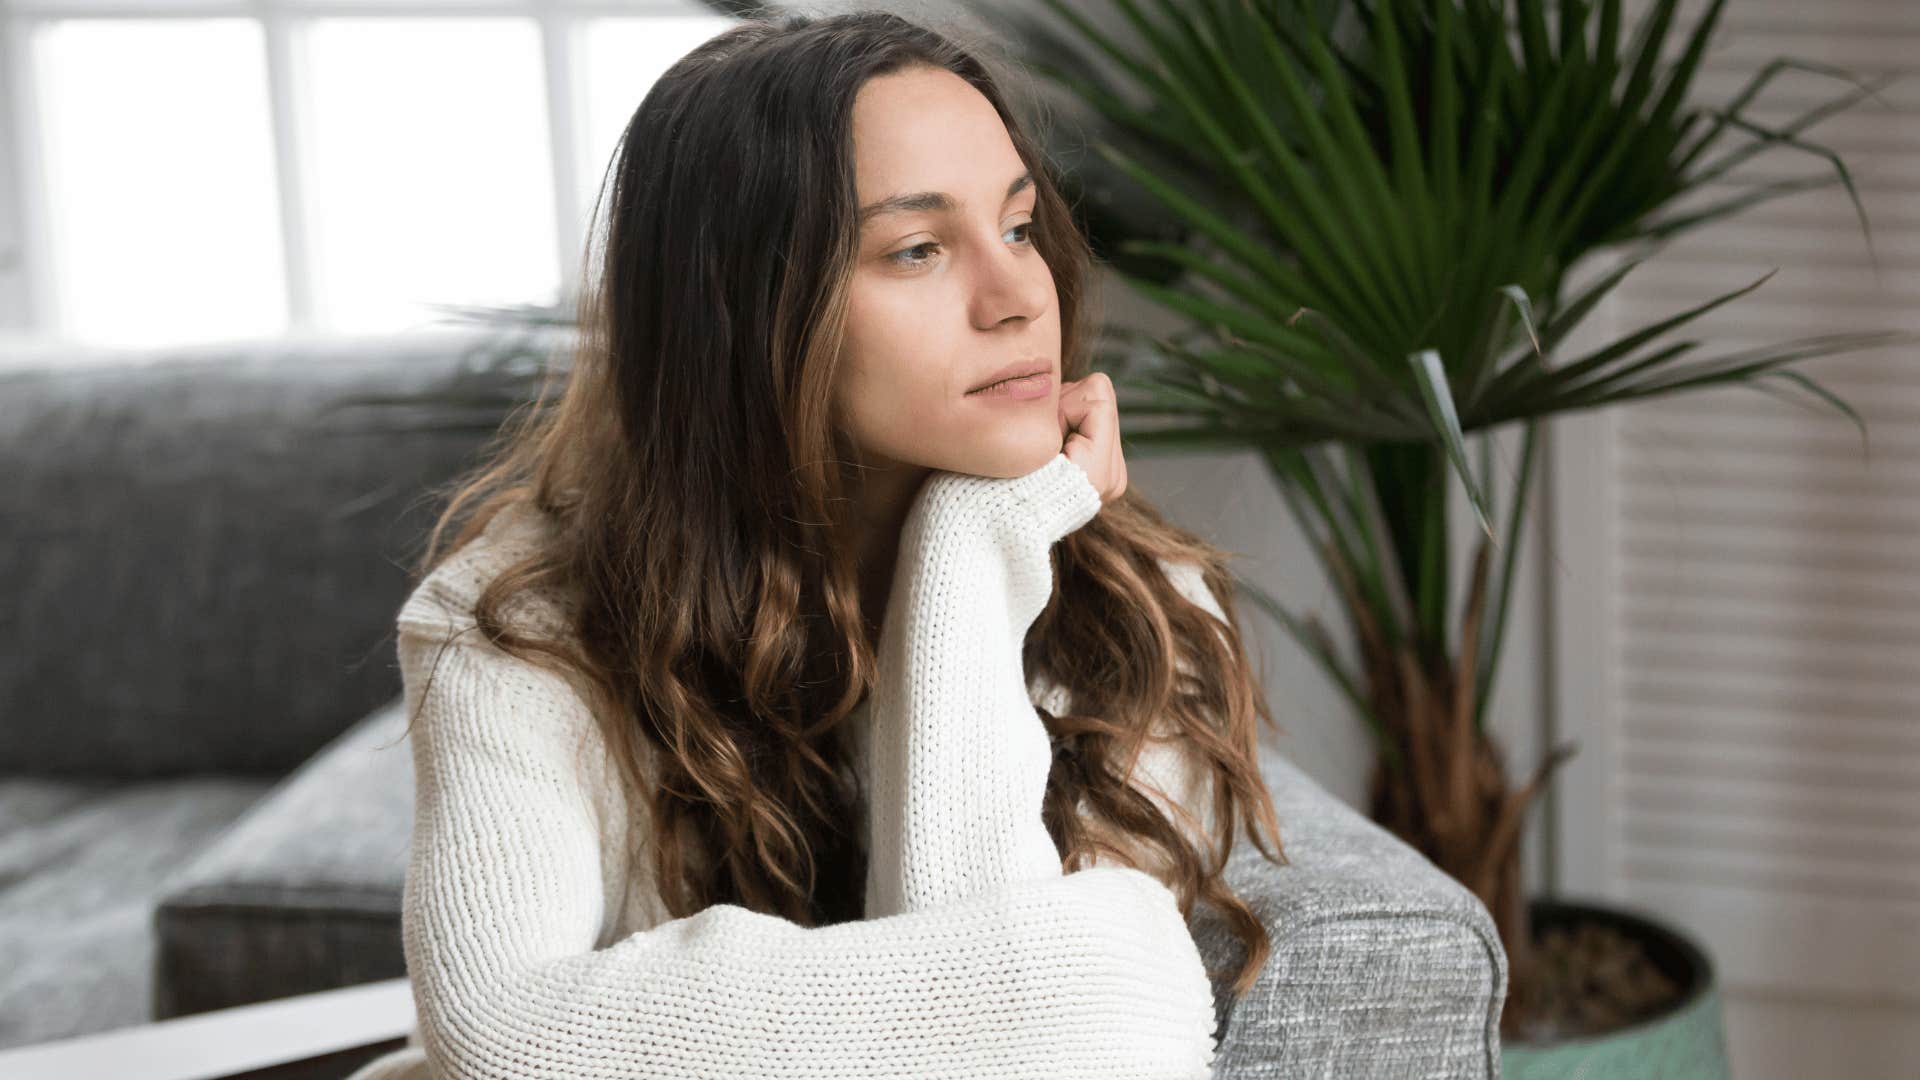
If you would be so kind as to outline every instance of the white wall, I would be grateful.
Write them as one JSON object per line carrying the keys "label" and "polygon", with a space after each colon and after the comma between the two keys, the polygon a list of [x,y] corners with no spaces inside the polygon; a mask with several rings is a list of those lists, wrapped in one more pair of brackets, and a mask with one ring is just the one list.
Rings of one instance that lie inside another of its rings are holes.
{"label": "white wall", "polygon": [[14,80],[18,79],[17,44],[13,39],[13,28],[7,20],[0,18],[0,333],[22,330],[28,325],[29,301],[22,243],[24,223],[20,197],[18,132],[12,105],[20,96]]}

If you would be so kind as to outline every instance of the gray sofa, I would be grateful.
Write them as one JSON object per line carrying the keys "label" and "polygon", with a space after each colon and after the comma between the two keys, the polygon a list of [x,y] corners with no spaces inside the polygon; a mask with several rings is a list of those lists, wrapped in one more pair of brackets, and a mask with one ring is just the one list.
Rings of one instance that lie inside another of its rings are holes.
{"label": "gray sofa", "polygon": [[[331,408],[354,394],[407,395],[482,378],[492,332],[443,331],[376,338],[235,344],[140,354],[0,350],[0,596],[0,878],[0,1048],[405,974],[398,917],[411,825],[412,781],[391,626],[434,509],[431,490],[477,456],[483,439],[412,410]],[[1243,840],[1228,873],[1270,929],[1276,949],[1252,994],[1236,1001],[1217,986],[1222,1041],[1216,1076],[1498,1077],[1497,1022],[1508,984],[1506,960],[1484,907],[1452,880],[1271,750],[1263,758],[1292,865],[1272,868]],[[1238,942],[1206,911],[1194,931],[1211,967],[1238,960]]]}

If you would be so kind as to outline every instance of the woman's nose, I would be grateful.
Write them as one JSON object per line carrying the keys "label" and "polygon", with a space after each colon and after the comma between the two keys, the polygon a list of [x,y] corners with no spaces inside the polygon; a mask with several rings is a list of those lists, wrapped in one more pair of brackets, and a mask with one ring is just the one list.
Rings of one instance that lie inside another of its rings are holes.
{"label": "woman's nose", "polygon": [[1036,254],[1015,250],[1002,245],[1000,250],[989,256],[982,271],[975,301],[979,309],[976,324],[984,328],[991,328],[1013,318],[1033,319],[1044,313],[1051,289],[1051,278],[1045,265]]}

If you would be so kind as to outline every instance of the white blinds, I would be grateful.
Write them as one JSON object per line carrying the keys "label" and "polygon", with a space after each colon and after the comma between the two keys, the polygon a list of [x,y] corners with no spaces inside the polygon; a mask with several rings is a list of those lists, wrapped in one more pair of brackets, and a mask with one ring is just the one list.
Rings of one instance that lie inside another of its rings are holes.
{"label": "white blinds", "polygon": [[[1601,747],[1600,778],[1572,785],[1562,811],[1576,819],[1563,860],[1599,854],[1602,864],[1571,876],[1678,921],[1706,939],[1732,989],[1920,1006],[1920,436],[1920,345],[1799,362],[1794,366],[1855,406],[1870,425],[1871,463],[1851,422],[1782,380],[1768,382],[1807,404],[1783,403],[1752,389],[1714,389],[1617,406],[1574,445],[1602,446],[1599,487],[1613,519],[1589,554],[1603,567],[1562,591],[1556,627],[1582,619],[1596,588],[1605,629],[1600,715],[1561,721],[1577,737],[1581,721],[1605,725],[1587,745]],[[1852,170],[1870,218],[1882,269],[1876,279],[1853,207],[1840,186],[1789,195],[1680,241],[1629,275],[1612,309],[1619,331],[1642,326],[1780,269],[1767,284],[1686,327],[1674,338],[1701,338],[1698,358],[1808,335],[1883,329],[1920,330],[1920,73],[1881,92],[1899,111],[1867,101],[1813,126],[1803,137],[1837,151]],[[1723,104],[1770,60],[1783,53],[1868,73],[1920,59],[1920,5],[1903,0],[1731,0],[1692,100]],[[1777,77],[1745,115],[1774,128],[1848,87],[1836,78],[1792,70]],[[1821,156],[1776,145],[1687,203],[1705,206],[1750,183],[1833,170]]]}

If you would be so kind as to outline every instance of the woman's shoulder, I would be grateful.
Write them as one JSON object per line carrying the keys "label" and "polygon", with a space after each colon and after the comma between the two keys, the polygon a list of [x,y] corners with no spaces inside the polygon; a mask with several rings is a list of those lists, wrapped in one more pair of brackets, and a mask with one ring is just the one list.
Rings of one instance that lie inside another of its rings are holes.
{"label": "woman's shoulder", "polygon": [[[475,626],[474,608],[483,590],[502,570],[534,555],[554,542],[556,526],[551,517],[530,504],[512,503],[489,519],[480,534],[439,562],[411,591],[395,619],[402,633],[412,630],[443,636],[462,634]],[[510,617],[525,629],[538,633],[560,633],[569,625],[570,606],[559,595],[544,591],[531,591],[514,597],[509,604]]]}

